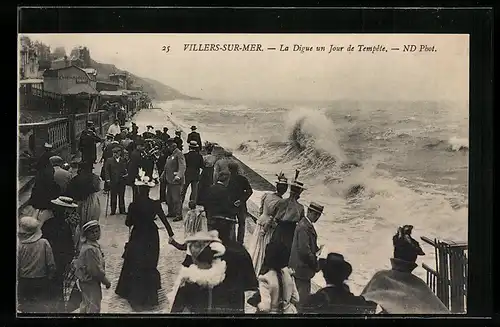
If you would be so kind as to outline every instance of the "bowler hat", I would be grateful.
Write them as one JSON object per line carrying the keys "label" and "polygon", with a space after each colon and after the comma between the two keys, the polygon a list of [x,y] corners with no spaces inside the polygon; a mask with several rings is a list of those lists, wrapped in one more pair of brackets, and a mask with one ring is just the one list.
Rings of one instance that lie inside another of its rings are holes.
{"label": "bowler hat", "polygon": [[283,172],[279,172],[281,173],[276,175],[278,177],[276,183],[279,184],[284,184],[288,185],[288,180],[285,176]]}
{"label": "bowler hat", "polygon": [[319,259],[318,263],[323,274],[327,278],[332,279],[336,279],[340,281],[344,281],[349,277],[352,272],[352,268],[351,264],[344,259],[343,255],[336,253],[329,253],[325,259]]}
{"label": "bowler hat", "polygon": [[192,127],[191,125],[191,130],[196,130],[197,128],[197,127],[193,125]]}

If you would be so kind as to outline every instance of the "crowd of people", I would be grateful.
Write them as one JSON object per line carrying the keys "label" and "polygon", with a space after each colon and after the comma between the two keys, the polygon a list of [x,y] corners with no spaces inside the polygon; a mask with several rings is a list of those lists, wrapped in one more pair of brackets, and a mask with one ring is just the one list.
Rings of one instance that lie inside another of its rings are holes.
{"label": "crowd of people", "polygon": [[[326,253],[318,243],[315,224],[322,216],[325,207],[312,201],[306,208],[298,201],[306,186],[299,180],[299,170],[290,182],[283,173],[277,174],[276,191],[262,195],[257,223],[249,240],[245,243],[247,203],[253,192],[250,182],[240,171],[239,164],[228,150],[221,156],[213,155],[214,145],[207,142],[203,145],[195,125],[185,142],[179,130],[171,138],[167,127],[156,131],[149,125],[141,135],[133,122],[130,131],[117,119],[110,127],[104,140],[99,137],[90,121],[80,137],[79,149],[82,155],[75,177],[61,158],[53,153],[49,143],[37,164],[37,173],[30,200],[31,214],[20,219],[19,228],[18,302],[21,312],[71,312],[79,308],[80,313],[100,313],[103,285],[109,289],[112,285],[105,272],[105,259],[99,243],[101,207],[99,195],[102,180],[111,215],[127,215],[123,222],[129,229],[129,239],[124,245],[122,269],[114,292],[128,301],[135,311],[148,310],[158,305],[158,291],[161,287],[161,277],[157,268],[160,250],[160,235],[156,222],[158,218],[165,227],[170,245],[186,254],[173,289],[169,295],[172,313],[245,313],[246,302],[254,307],[257,313],[287,314],[292,313],[368,314],[377,313],[448,313],[447,309],[423,281],[413,274],[418,256],[424,254],[417,241],[411,237],[413,225],[400,227],[393,239],[394,251],[391,270],[377,272],[360,295],[353,295],[346,282],[354,269],[341,253]],[[311,280],[321,270],[327,286],[311,295]],[[184,241],[180,242],[168,221],[184,223]],[[132,202],[127,206],[124,194],[128,186],[133,194]],[[150,190],[158,186],[160,195],[158,201],[150,198]],[[103,163],[100,177],[92,171],[98,161]],[[188,212],[183,215],[183,205],[189,188]],[[97,146],[102,145],[102,157],[97,159]],[[189,148],[183,153],[184,143]],[[166,213],[161,203],[166,203]]]}

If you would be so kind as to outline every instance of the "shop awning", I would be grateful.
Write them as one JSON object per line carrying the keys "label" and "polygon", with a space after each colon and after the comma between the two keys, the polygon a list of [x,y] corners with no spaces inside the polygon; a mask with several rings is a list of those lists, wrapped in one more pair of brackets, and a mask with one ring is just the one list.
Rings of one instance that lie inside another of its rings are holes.
{"label": "shop awning", "polygon": [[121,96],[125,95],[123,91],[120,90],[116,91],[103,91],[105,90],[101,91],[100,90],[99,94],[105,96]]}
{"label": "shop awning", "polygon": [[38,84],[43,83],[43,79],[23,79],[25,80],[20,80],[20,84],[22,85],[27,84]]}

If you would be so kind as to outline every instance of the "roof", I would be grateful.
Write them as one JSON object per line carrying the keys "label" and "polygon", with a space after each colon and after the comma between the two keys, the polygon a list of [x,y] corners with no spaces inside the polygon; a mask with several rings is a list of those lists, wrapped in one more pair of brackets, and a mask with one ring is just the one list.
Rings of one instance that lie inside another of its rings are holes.
{"label": "roof", "polygon": [[77,84],[75,85],[64,92],[62,92],[62,94],[69,95],[75,95],[85,93],[83,94],[88,94],[97,95],[98,93],[95,89],[88,84]]}
{"label": "roof", "polygon": [[99,93],[100,95],[109,96],[121,96],[125,95],[123,91],[119,90],[115,91],[100,91]]}
{"label": "roof", "polygon": [[111,81],[103,80],[97,80],[97,83],[107,84],[112,85],[119,86],[119,83]]}
{"label": "roof", "polygon": [[84,68],[83,70],[88,74],[97,74],[97,73],[96,69],[92,68]]}
{"label": "roof", "polygon": [[26,84],[36,84],[43,83],[43,79],[23,79],[25,80],[21,80],[20,83],[21,85]]}
{"label": "roof", "polygon": [[86,74],[88,78],[93,80],[94,82],[95,80],[95,76],[89,75],[89,73],[84,69],[74,65],[71,65],[67,66],[58,68],[54,68],[46,69],[43,74],[44,77],[54,77],[56,76],[55,73],[57,71],[71,68],[75,68],[82,71]]}

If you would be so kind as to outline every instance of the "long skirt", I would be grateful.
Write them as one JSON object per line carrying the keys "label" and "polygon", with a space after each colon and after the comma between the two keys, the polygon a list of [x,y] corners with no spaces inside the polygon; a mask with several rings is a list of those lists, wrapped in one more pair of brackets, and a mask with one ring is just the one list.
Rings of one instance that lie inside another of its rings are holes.
{"label": "long skirt", "polygon": [[46,277],[39,278],[19,278],[18,283],[18,308],[21,312],[28,313],[41,313],[50,312],[52,308],[50,296],[50,291],[51,285],[50,280]]}
{"label": "long skirt", "polygon": [[288,222],[282,221],[278,223],[272,235],[270,242],[281,242],[286,248],[287,253],[282,254],[289,259],[290,256],[296,224],[295,222]]}
{"label": "long skirt", "polygon": [[99,219],[101,212],[100,200],[97,193],[91,193],[86,199],[82,201],[78,201],[78,208],[80,216],[80,226],[82,226],[89,221],[94,220],[100,221]]}
{"label": "long skirt", "polygon": [[159,254],[159,235],[155,225],[154,227],[133,228],[124,257],[124,261],[116,289],[115,293],[123,298],[127,299],[134,310],[138,311],[151,308],[158,305],[158,291],[161,287],[161,282],[160,275],[157,269]]}
{"label": "long skirt", "polygon": [[77,285],[77,278],[75,275],[76,268],[74,258],[73,263],[69,264],[64,276],[63,287],[63,298],[65,305],[65,312],[72,312],[79,308],[82,300],[82,296],[80,291]]}
{"label": "long skirt", "polygon": [[265,250],[271,239],[274,231],[274,228],[265,227],[264,225],[259,223],[260,218],[256,226],[254,231],[249,241],[248,247],[247,249],[251,257],[255,272],[257,276],[260,274],[263,262],[264,262]]}
{"label": "long skirt", "polygon": [[213,184],[213,177],[214,167],[205,167],[202,172],[198,186],[198,190],[197,203],[199,205],[203,205],[203,203],[206,198],[208,188]]}
{"label": "long skirt", "polygon": [[99,282],[93,280],[85,282],[79,281],[78,284],[82,296],[82,300],[80,306],[80,313],[100,313],[101,310],[102,292],[101,286]]}

